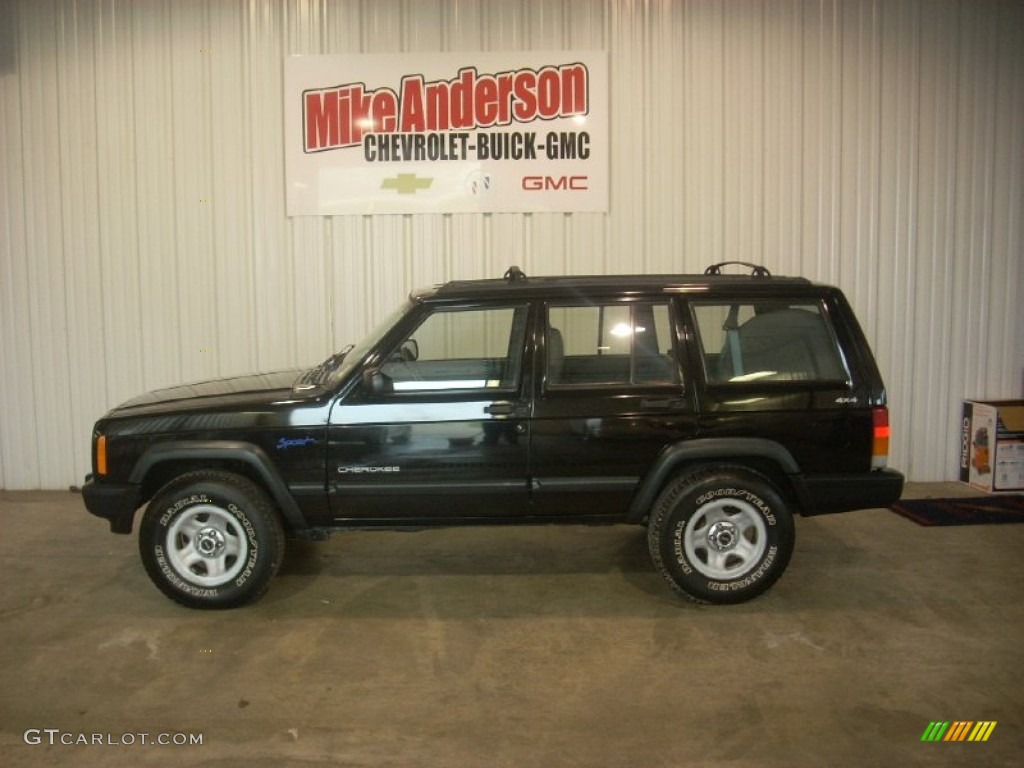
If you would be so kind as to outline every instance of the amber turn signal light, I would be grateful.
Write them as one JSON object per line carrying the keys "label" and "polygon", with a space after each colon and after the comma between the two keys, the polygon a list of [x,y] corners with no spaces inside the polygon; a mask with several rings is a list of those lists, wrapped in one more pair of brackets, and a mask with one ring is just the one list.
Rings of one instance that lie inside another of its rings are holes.
{"label": "amber turn signal light", "polygon": [[99,435],[96,440],[95,456],[96,464],[96,470],[99,475],[107,475],[106,435]]}

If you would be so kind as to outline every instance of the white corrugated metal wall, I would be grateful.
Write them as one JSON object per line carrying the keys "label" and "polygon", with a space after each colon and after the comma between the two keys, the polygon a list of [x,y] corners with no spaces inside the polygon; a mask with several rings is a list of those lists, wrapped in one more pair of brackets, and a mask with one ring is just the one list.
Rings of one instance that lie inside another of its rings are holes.
{"label": "white corrugated metal wall", "polygon": [[[842,286],[858,311],[889,385],[895,427],[893,463],[921,481],[955,477],[957,411],[963,396],[1022,396],[1024,301],[1024,4],[1017,2],[725,0],[375,0],[11,0],[0,17],[0,39],[14,48],[13,67],[0,78],[0,488],[64,488],[87,473],[91,423],[110,406],[141,391],[182,381],[311,363],[361,334],[412,286],[458,277],[497,276],[512,262],[535,274],[693,271],[735,257]],[[576,49],[608,50],[611,76],[612,194],[610,214],[394,216],[287,219],[284,213],[282,60],[291,53]]]}

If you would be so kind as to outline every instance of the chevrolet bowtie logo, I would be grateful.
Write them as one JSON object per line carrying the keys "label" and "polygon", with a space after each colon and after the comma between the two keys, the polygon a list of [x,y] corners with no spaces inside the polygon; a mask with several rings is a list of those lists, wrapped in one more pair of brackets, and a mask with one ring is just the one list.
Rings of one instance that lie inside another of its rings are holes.
{"label": "chevrolet bowtie logo", "polygon": [[382,180],[381,189],[394,189],[400,194],[414,194],[421,189],[429,189],[433,180],[432,178],[417,178],[416,174],[401,173],[395,177]]}

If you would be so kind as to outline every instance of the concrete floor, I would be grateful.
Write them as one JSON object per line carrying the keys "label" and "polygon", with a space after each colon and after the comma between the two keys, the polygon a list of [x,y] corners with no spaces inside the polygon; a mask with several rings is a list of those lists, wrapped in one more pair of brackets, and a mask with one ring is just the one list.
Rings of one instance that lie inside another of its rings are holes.
{"label": "concrete floor", "polygon": [[[798,542],[790,569],[770,593],[751,603],[729,608],[692,606],[676,598],[649,563],[643,529],[627,528],[518,528],[338,534],[324,544],[295,544],[268,595],[253,607],[227,612],[193,612],[168,601],[146,580],[133,537],[114,536],[70,493],[0,493],[0,763],[6,766],[41,765],[312,766],[797,766],[1020,765],[1024,747],[1024,525],[924,528],[882,509],[798,521]],[[921,743],[924,728],[933,720],[994,720],[999,723],[986,743]],[[202,734],[201,746],[140,745],[141,734]],[[907,496],[969,494],[962,485],[909,486]],[[96,735],[115,744],[60,744]],[[40,744],[25,744],[25,729],[39,729]]]}

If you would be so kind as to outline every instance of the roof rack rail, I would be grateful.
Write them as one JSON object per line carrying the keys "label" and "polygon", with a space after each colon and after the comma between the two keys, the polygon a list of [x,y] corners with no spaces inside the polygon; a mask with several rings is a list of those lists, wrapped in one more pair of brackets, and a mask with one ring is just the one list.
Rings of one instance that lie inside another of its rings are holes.
{"label": "roof rack rail", "polygon": [[509,282],[515,282],[522,281],[527,279],[527,275],[522,271],[520,267],[513,265],[508,268],[504,274],[503,278]]}
{"label": "roof rack rail", "polygon": [[771,273],[766,267],[742,261],[727,261],[708,266],[703,273],[706,275],[722,275],[721,268],[725,266],[736,265],[747,267],[751,269],[751,275],[755,277],[771,277]]}

